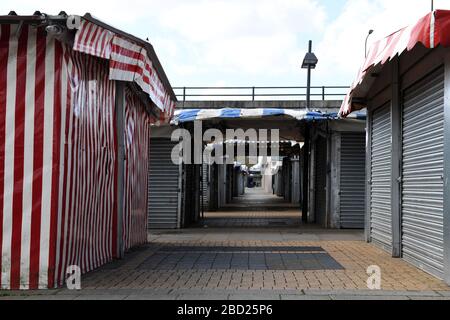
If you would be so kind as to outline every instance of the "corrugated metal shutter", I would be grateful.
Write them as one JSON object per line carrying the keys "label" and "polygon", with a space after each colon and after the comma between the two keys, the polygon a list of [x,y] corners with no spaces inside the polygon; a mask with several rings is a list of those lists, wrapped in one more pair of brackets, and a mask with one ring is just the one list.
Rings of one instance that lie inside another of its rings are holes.
{"label": "corrugated metal shutter", "polygon": [[365,133],[341,133],[341,140],[340,165],[340,224],[341,228],[364,228],[365,196]]}
{"label": "corrugated metal shutter", "polygon": [[209,165],[204,163],[203,165],[202,163],[202,180],[203,194],[202,192],[203,200],[203,206],[204,210],[208,210],[209,206],[209,185],[210,181],[209,176]]}
{"label": "corrugated metal shutter", "polygon": [[161,138],[155,138],[150,140],[149,157],[150,161],[149,176],[148,226],[148,228],[154,229],[161,228],[178,228],[179,199],[180,165],[173,164],[171,157],[172,150],[176,144],[169,139]]}
{"label": "corrugated metal shutter", "polygon": [[327,147],[327,143],[325,138],[320,137],[316,140],[315,157],[315,185],[314,208],[316,220],[317,223],[323,226],[327,225],[326,224],[326,181]]}
{"label": "corrugated metal shutter", "polygon": [[403,257],[417,266],[437,276],[442,276],[443,268],[443,157],[444,129],[443,125],[444,117],[444,69],[440,68],[424,80],[404,92],[403,122],[402,197],[402,243]]}
{"label": "corrugated metal shutter", "polygon": [[388,251],[392,251],[392,226],[391,203],[391,165],[392,139],[391,118],[390,105],[389,103],[373,111],[371,129],[371,175],[370,196],[371,240]]}

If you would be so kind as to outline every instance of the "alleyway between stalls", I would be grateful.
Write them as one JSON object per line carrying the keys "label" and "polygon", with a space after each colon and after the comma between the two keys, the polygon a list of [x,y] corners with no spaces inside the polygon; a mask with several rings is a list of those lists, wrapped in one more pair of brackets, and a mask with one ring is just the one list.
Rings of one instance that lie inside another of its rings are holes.
{"label": "alleyway between stalls", "polygon": [[[413,299],[417,298],[450,299],[449,287],[436,278],[421,271],[402,260],[392,258],[385,252],[363,241],[363,232],[359,230],[326,230],[311,224],[302,226],[300,210],[277,196],[265,193],[260,189],[247,189],[245,195],[237,198],[219,212],[205,212],[205,219],[195,227],[179,230],[149,231],[148,244],[135,249],[128,253],[123,260],[113,262],[82,277],[82,291],[63,289],[43,291],[17,292],[13,291],[0,299],[188,299],[356,299]],[[381,290],[368,290],[366,269],[373,264],[380,266],[382,273]]]}

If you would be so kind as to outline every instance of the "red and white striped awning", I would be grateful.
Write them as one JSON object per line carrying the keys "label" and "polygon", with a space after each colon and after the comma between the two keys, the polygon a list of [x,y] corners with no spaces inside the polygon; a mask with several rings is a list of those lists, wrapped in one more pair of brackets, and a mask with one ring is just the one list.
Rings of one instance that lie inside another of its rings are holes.
{"label": "red and white striped awning", "polygon": [[157,107],[170,117],[175,107],[175,103],[161,81],[145,48],[139,44],[129,40],[89,21],[85,20],[81,18],[81,23],[76,33],[73,50],[110,60],[110,69],[109,76],[110,80],[116,80],[134,82],[146,93],[148,94]]}
{"label": "red and white striped awning", "polygon": [[[341,106],[339,114],[344,117],[353,111],[363,108],[364,106],[353,101],[354,92],[363,82],[374,81],[371,77],[365,77],[373,67],[384,64],[392,60],[395,56],[400,55],[405,51],[409,51],[419,43],[423,44],[427,48],[432,49],[440,45],[446,47],[450,46],[450,10],[436,10],[429,13],[420,19],[413,25],[403,28],[381,40],[374,43],[369,50],[367,57]],[[370,84],[364,86],[369,88]]]}

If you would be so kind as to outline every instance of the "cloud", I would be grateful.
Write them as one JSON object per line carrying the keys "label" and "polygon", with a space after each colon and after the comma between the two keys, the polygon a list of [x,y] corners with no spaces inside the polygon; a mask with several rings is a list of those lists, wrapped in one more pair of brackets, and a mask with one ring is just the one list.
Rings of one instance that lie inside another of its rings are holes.
{"label": "cloud", "polygon": [[[364,60],[364,44],[369,28],[374,30],[368,41],[368,49],[375,40],[383,38],[391,33],[415,22],[430,10],[430,2],[421,0],[348,0],[339,16],[328,25],[316,50],[319,60],[315,76],[321,83],[350,85],[357,73]],[[436,6],[450,8],[450,4],[443,1],[435,1]]]}
{"label": "cloud", "polygon": [[[81,14],[88,12],[110,24],[145,39],[149,37],[173,85],[212,85],[219,80],[227,85],[304,85],[305,74],[300,68],[301,61],[307,48],[307,39],[313,39],[313,49],[320,61],[313,75],[313,85],[350,85],[364,59],[364,42],[368,29],[375,29],[374,33],[369,39],[369,43],[413,22],[429,11],[430,2],[422,0],[276,0],[126,0],[95,1],[89,0],[66,1],[52,0],[33,1],[21,0],[14,3],[4,1],[0,3],[0,13],[6,14],[13,9],[20,14],[32,14],[36,9],[53,15],[64,9],[68,14]],[[450,9],[450,2],[446,0],[435,0],[435,6]]]}

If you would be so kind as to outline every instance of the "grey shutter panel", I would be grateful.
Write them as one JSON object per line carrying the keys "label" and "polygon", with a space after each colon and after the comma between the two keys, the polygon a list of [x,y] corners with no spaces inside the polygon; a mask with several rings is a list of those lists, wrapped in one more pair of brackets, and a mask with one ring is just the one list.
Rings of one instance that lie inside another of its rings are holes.
{"label": "grey shutter panel", "polygon": [[417,266],[437,276],[442,276],[443,268],[443,154],[444,132],[443,122],[444,104],[444,69],[440,68],[425,79],[419,83],[406,90],[404,94],[404,103],[402,115],[403,138],[402,181],[402,247],[403,257]]}
{"label": "grey shutter panel", "polygon": [[202,166],[202,178],[203,194],[202,192],[203,200],[203,209],[207,211],[209,207],[209,180],[210,182],[209,175],[209,165],[205,163],[203,163]]}
{"label": "grey shutter panel", "polygon": [[388,251],[392,251],[392,226],[391,203],[391,166],[392,138],[391,119],[390,104],[388,103],[374,111],[372,116],[371,145],[371,155],[370,214],[371,240]]}
{"label": "grey shutter panel", "polygon": [[341,140],[340,165],[340,224],[341,228],[364,228],[365,196],[365,133],[341,133]]}
{"label": "grey shutter panel", "polygon": [[315,190],[314,203],[316,222],[322,226],[326,226],[326,180],[327,148],[327,144],[326,139],[320,137],[316,140],[315,157]]}
{"label": "grey shutter panel", "polygon": [[174,164],[171,159],[172,150],[176,144],[169,139],[163,138],[154,138],[150,140],[149,159],[150,162],[149,175],[148,228],[152,229],[167,228],[178,228],[179,199],[180,165]]}

